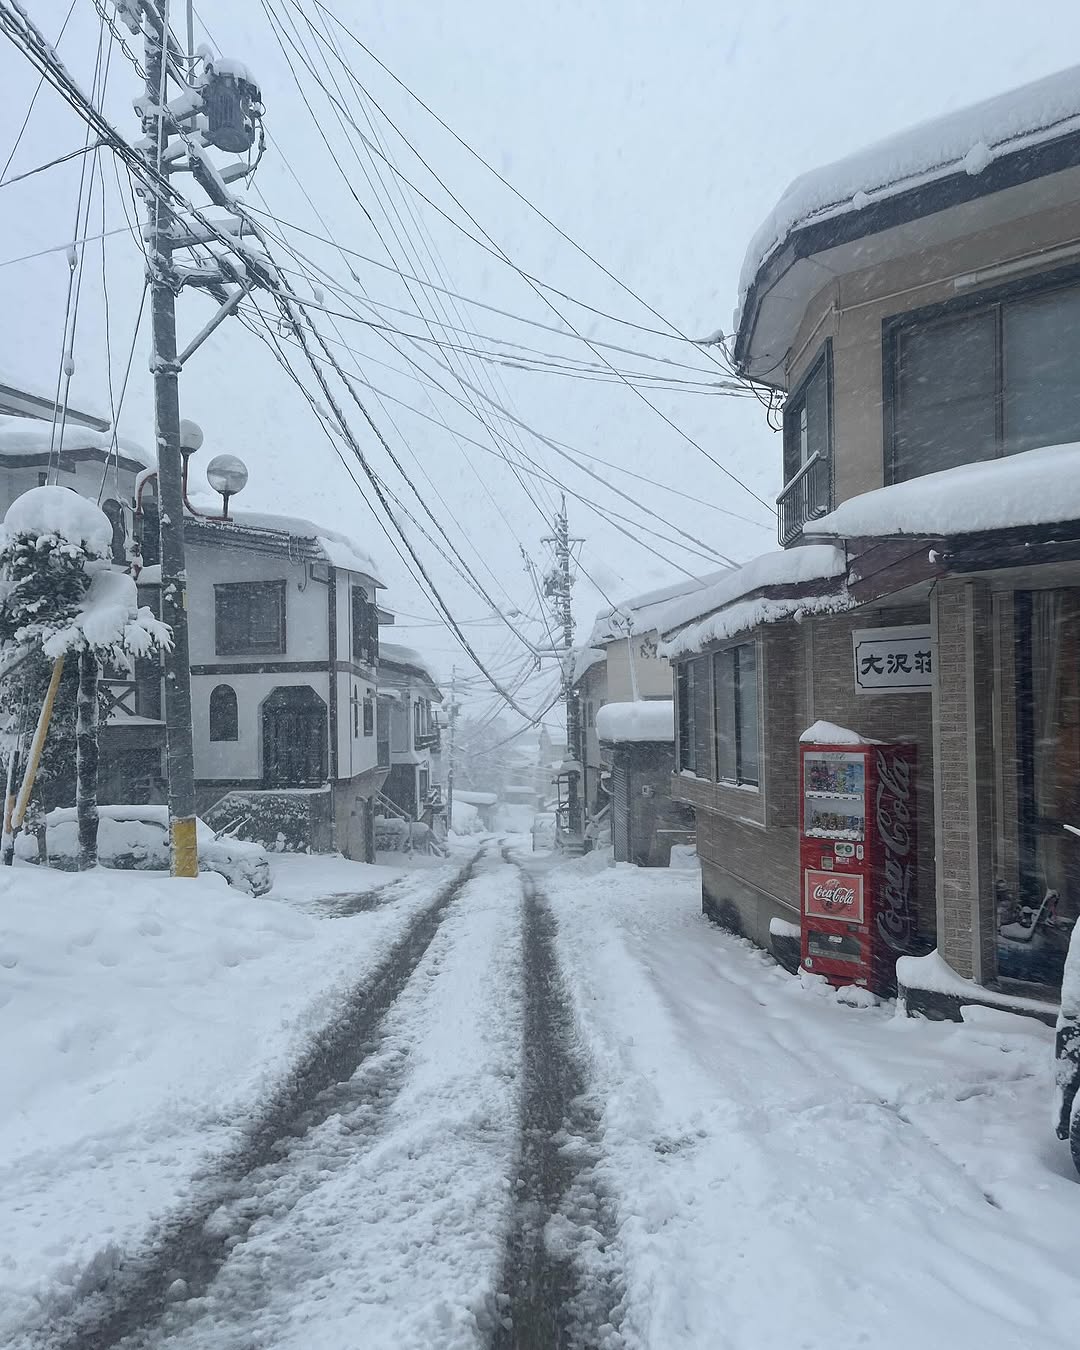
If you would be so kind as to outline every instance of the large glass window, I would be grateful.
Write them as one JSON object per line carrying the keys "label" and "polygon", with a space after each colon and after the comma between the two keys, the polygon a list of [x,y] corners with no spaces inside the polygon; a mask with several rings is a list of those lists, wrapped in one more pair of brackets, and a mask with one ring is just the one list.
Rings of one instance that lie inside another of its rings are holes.
{"label": "large glass window", "polygon": [[215,584],[215,644],[218,654],[284,654],[286,649],[285,623],[286,583],[282,580],[245,583]]}
{"label": "large glass window", "polygon": [[712,778],[713,771],[710,661],[708,657],[697,657],[679,664],[676,680],[676,694],[678,714],[678,769],[688,771],[701,778]]}
{"label": "large glass window", "polygon": [[920,321],[900,320],[893,328],[891,343],[892,399],[891,480],[901,481],[962,464],[1080,439],[1080,286],[1072,285],[1032,294],[1012,295],[961,313]]}
{"label": "large glass window", "polygon": [[713,656],[714,717],[717,774],[718,780],[757,786],[759,782],[759,748],[757,673],[756,648],[752,642],[723,650]]}

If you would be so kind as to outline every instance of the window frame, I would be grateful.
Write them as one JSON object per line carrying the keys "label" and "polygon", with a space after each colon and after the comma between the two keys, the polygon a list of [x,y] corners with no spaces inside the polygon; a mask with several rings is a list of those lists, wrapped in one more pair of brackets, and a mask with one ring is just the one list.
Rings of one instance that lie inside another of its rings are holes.
{"label": "window frame", "polygon": [[[350,649],[354,661],[372,668],[378,665],[379,643],[378,607],[365,586],[355,583],[350,586]],[[363,613],[363,621],[358,623],[358,610]]]}
{"label": "window frame", "polygon": [[896,477],[896,447],[899,382],[899,337],[904,331],[989,310],[995,309],[994,410],[995,432],[995,454],[981,463],[1009,457],[1005,449],[1004,307],[1009,303],[1080,286],[1080,263],[1066,266],[977,289],[967,294],[883,318],[881,330],[882,376],[883,482],[888,485],[914,480]]}
{"label": "window frame", "polygon": [[[211,689],[208,700],[208,740],[212,743],[230,743],[239,741],[239,714],[238,697],[234,686],[225,681],[216,685]],[[220,720],[224,714],[220,708],[215,712],[215,703],[231,697],[229,715],[230,721],[225,731],[231,730],[231,734],[217,734],[220,730]]]}
{"label": "window frame", "polygon": [[795,479],[804,467],[800,457],[792,472],[788,472],[790,443],[794,438],[790,423],[797,410],[804,408],[808,389],[816,375],[824,368],[826,401],[826,451],[824,458],[829,467],[829,505],[832,505],[832,467],[834,455],[834,402],[833,341],[830,336],[823,340],[819,350],[795,387],[785,398],[783,409],[782,448],[782,467],[785,487]]}
{"label": "window frame", "polygon": [[[762,733],[763,727],[760,676],[761,661],[759,644],[755,638],[728,644],[713,651],[711,655],[712,684],[713,756],[717,784],[760,792],[762,772]],[[731,724],[733,733],[735,777],[720,774],[720,722],[717,696],[720,688],[716,675],[716,662],[728,657],[732,659],[731,700]],[[755,717],[754,728],[756,777],[747,777],[745,771],[745,729],[743,725],[743,688],[744,680],[739,653],[748,649],[753,652],[753,673]]]}
{"label": "window frame", "polygon": [[[214,584],[215,653],[219,655],[255,656],[270,655],[285,655],[287,651],[287,605],[286,601],[287,581],[283,579],[224,582]],[[275,643],[248,643],[238,644],[234,641],[223,643],[222,604],[225,593],[235,595],[242,591],[248,593],[258,589],[268,591],[276,597],[279,617],[279,640]]]}

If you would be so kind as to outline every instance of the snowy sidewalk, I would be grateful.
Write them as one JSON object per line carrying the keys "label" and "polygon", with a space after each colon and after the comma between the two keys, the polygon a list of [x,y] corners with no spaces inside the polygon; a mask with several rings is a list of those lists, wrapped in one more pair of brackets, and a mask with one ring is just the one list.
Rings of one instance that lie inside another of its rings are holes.
{"label": "snowy sidewalk", "polygon": [[[278,859],[279,887],[257,900],[232,889],[212,872],[193,881],[103,870],[85,877],[19,867],[0,876],[0,1214],[0,1345],[12,1345],[16,1329],[85,1293],[113,1269],[122,1250],[143,1239],[152,1218],[180,1203],[200,1169],[235,1143],[256,1104],[271,1092],[313,1034],[333,1016],[348,990],[372,970],[470,855],[464,852],[442,866],[403,873],[330,859]],[[364,894],[377,886],[380,904],[353,917],[323,917],[317,898],[327,892]]]}
{"label": "snowy sidewalk", "polygon": [[697,874],[600,867],[588,859],[551,870],[542,882],[560,923],[559,950],[592,1074],[604,1141],[598,1178],[616,1199],[627,1290],[623,1336],[627,1346],[685,1350],[844,1350],[857,1347],[991,1350],[1067,1350],[1080,1335],[1080,1282],[1074,1243],[1080,1227],[1080,1192],[1066,1151],[1049,1128],[1051,1032],[1036,1023],[989,1012],[962,1026],[896,1018],[891,1008],[844,1008],[826,988],[805,987],[749,945],[710,926],[700,915]]}

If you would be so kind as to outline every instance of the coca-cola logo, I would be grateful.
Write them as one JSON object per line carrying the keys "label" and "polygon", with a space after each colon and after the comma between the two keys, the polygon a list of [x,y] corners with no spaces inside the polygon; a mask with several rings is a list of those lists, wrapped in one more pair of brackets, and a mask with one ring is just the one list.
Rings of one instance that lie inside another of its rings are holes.
{"label": "coca-cola logo", "polygon": [[854,889],[836,884],[829,885],[819,884],[812,888],[812,898],[826,908],[854,908],[856,901],[856,894]]}
{"label": "coca-cola logo", "polygon": [[912,764],[905,758],[894,754],[891,760],[880,749],[877,753],[876,827],[883,851],[883,887],[876,920],[880,936],[894,950],[901,953],[911,950],[916,923],[912,894],[914,874],[910,857],[913,847],[914,826],[912,818]]}
{"label": "coca-cola logo", "polygon": [[859,924],[863,922],[864,904],[863,878],[857,874],[836,873],[824,870],[808,869],[804,875],[804,911],[808,916],[826,919],[835,919],[850,923]]}

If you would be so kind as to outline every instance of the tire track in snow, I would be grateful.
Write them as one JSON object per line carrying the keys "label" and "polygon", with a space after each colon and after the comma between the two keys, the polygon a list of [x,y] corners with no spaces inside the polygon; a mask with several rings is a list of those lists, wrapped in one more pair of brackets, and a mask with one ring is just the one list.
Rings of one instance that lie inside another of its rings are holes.
{"label": "tire track in snow", "polygon": [[[279,1161],[292,1140],[309,1132],[341,1109],[357,1071],[377,1050],[380,1024],[417,969],[455,899],[466,886],[484,852],[482,847],[410,926],[379,966],[347,997],[343,1009],[312,1041],[309,1050],[249,1128],[243,1141],[199,1187],[189,1206],[166,1222],[142,1251],[121,1258],[62,1320],[56,1319],[36,1341],[52,1350],[107,1350],[155,1325],[175,1300],[197,1297],[207,1289],[241,1237],[244,1222],[253,1222],[256,1214],[245,1215],[243,1201],[261,1172]],[[393,1064],[356,1080],[374,1116],[392,1088]],[[239,1228],[209,1222],[223,1206],[231,1207]],[[349,1101],[350,1113],[362,1112],[363,1100]],[[376,1127],[370,1118],[366,1130]]]}
{"label": "tire track in snow", "polygon": [[[516,1211],[507,1241],[498,1304],[502,1316],[490,1340],[490,1350],[613,1350],[624,1344],[617,1328],[622,1319],[623,1282],[613,1199],[599,1191],[593,1169],[600,1156],[598,1113],[586,1096],[586,1083],[575,1047],[573,1017],[557,961],[554,916],[529,871],[517,862],[524,891],[523,955],[524,973],[524,1073]],[[506,861],[514,861],[504,847]]]}

